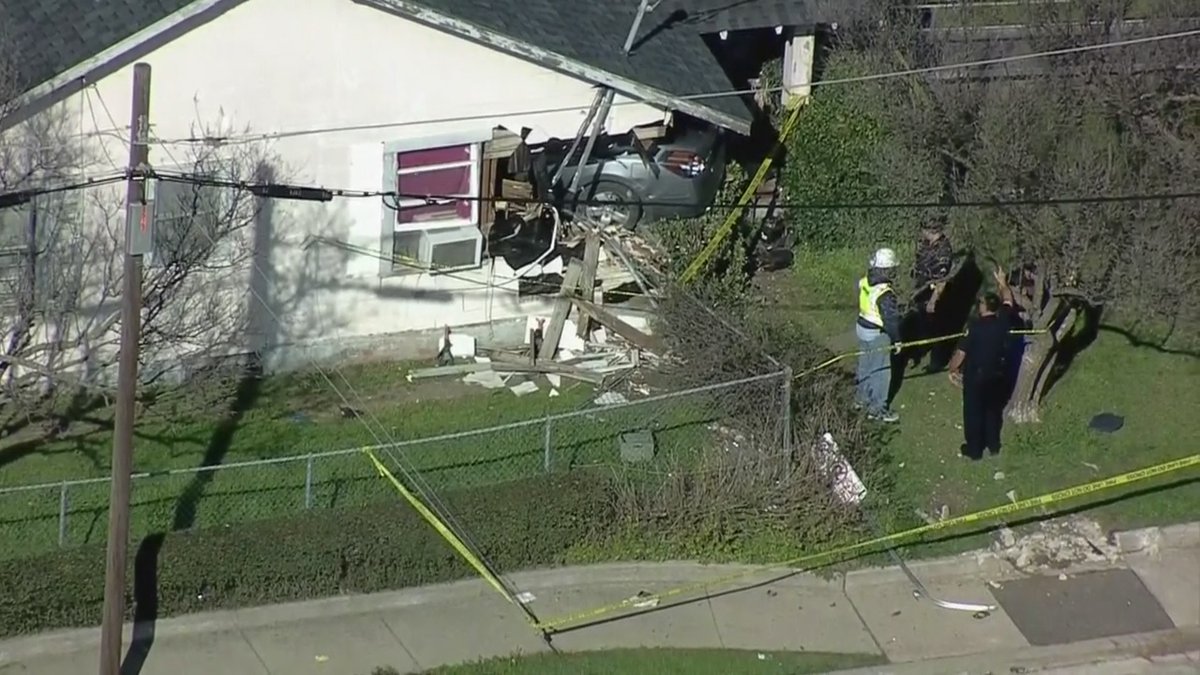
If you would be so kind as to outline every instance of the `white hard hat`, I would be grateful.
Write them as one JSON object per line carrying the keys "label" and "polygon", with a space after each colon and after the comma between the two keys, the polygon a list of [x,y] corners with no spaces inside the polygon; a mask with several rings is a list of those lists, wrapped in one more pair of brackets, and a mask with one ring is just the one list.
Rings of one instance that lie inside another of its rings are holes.
{"label": "white hard hat", "polygon": [[889,269],[897,267],[897,258],[894,250],[890,248],[881,248],[876,251],[872,257],[870,263],[871,267],[879,269]]}

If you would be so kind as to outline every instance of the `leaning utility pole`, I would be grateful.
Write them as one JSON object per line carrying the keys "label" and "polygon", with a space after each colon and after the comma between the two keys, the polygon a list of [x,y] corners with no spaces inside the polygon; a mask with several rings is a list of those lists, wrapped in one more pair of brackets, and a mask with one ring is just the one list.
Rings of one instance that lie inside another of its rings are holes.
{"label": "leaning utility pole", "polygon": [[148,164],[149,111],[151,72],[149,64],[139,63],[134,66],[126,221],[118,376],[113,442],[112,470],[101,642],[100,675],[120,675],[125,584],[129,528],[133,438],[142,298],[142,255],[148,252],[152,243],[150,227],[152,214],[146,203],[146,188],[144,170]]}

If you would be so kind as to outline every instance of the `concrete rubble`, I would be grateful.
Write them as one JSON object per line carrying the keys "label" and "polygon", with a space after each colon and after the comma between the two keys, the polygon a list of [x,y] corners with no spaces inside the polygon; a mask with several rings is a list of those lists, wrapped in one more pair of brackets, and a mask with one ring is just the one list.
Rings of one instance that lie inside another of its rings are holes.
{"label": "concrete rubble", "polygon": [[1113,563],[1120,557],[1120,550],[1112,543],[1100,525],[1092,520],[1078,516],[1071,516],[1067,518],[1041,522],[1032,531],[1019,534],[1007,527],[1000,527],[990,550],[997,556],[1013,565],[1019,571],[1034,573],[1050,570],[1062,570],[1085,563]]}

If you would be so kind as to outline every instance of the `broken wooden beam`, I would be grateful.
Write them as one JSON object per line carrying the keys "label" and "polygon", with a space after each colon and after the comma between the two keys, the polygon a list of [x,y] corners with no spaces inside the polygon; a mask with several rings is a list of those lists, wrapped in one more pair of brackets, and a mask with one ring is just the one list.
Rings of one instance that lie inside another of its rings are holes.
{"label": "broken wooden beam", "polygon": [[547,361],[552,359],[557,349],[562,336],[566,321],[572,306],[572,299],[575,297],[583,270],[581,265],[576,261],[572,260],[565,271],[558,296],[555,302],[551,318],[543,333],[543,341],[537,356],[539,361]]}
{"label": "broken wooden beam", "polygon": [[606,310],[589,301],[576,298],[572,301],[579,307],[581,311],[640,349],[652,352],[661,353],[665,352],[665,344],[658,338],[635,328]]}
{"label": "broken wooden beam", "polygon": [[455,375],[462,375],[491,369],[492,363],[467,363],[469,364],[450,365],[416,369],[409,371],[407,378],[408,380]]}
{"label": "broken wooden beam", "polygon": [[[579,287],[585,300],[594,302],[596,280],[601,248],[600,237],[596,231],[588,231],[585,237],[585,248],[582,267],[582,275]],[[577,336],[584,339],[590,334],[589,319],[586,315],[581,315],[577,322]]]}

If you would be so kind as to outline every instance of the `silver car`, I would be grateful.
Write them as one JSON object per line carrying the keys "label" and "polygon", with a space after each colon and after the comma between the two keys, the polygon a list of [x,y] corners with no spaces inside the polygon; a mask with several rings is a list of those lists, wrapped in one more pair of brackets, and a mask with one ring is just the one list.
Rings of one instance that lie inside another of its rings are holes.
{"label": "silver car", "polygon": [[[583,142],[563,170],[559,182],[552,190],[569,206],[578,202],[589,217],[604,224],[618,225],[633,230],[639,223],[673,217],[693,217],[703,214],[712,203],[722,184],[726,163],[725,140],[719,128],[698,126],[673,128],[666,137],[651,141],[639,141],[632,133],[599,137],[583,169],[578,195],[567,195],[582,154]],[[542,147],[544,171],[551,176],[558,170],[570,148],[570,142],[553,139]]]}

